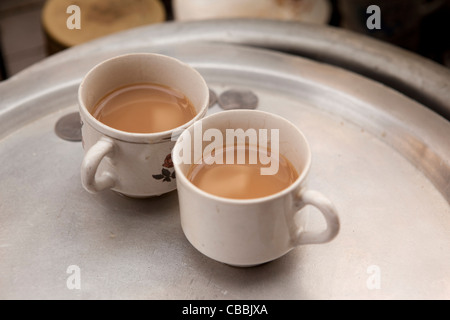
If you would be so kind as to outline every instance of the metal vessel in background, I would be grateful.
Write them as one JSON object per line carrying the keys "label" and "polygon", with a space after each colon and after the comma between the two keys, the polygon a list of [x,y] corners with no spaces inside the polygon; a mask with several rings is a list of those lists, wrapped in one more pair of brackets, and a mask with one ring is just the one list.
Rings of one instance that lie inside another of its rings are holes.
{"label": "metal vessel in background", "polygon": [[210,0],[192,0],[188,1],[182,0],[173,0],[172,4],[175,20],[180,21],[187,21],[217,19],[244,18],[253,18],[303,22],[318,24],[328,24],[332,13],[332,7],[329,0],[226,0],[215,0],[213,6]]}

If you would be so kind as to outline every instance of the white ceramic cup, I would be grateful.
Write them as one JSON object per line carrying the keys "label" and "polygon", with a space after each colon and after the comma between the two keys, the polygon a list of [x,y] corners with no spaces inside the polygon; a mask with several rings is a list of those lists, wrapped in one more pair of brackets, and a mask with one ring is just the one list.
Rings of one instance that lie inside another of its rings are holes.
{"label": "white ceramic cup", "polygon": [[[131,197],[143,197],[158,196],[176,189],[175,175],[171,159],[172,149],[176,141],[172,141],[172,134],[187,127],[204,116],[208,110],[209,92],[208,87],[201,75],[194,69],[188,65],[174,58],[158,54],[144,53],[136,53],[119,56],[100,63],[87,73],[79,88],[78,96],[82,127],[83,146],[85,153],[81,168],[81,178],[84,188],[89,192],[94,193],[106,189],[110,189]],[[182,126],[169,131],[147,134],[140,134],[121,131],[110,127],[100,122],[92,116],[91,111],[97,102],[111,91],[125,85],[144,82],[155,83],[168,86],[183,92],[189,99],[195,107],[197,114],[193,119]]]}
{"label": "white ceramic cup", "polygon": [[[340,226],[338,215],[334,206],[327,198],[318,192],[310,190],[306,186],[311,163],[311,152],[307,141],[301,131],[294,125],[282,117],[265,112],[252,110],[233,110],[213,114],[201,120],[202,133],[211,128],[219,129],[225,137],[227,129],[279,129],[279,151],[293,164],[300,176],[292,185],[278,193],[262,198],[243,200],[228,199],[210,194],[200,189],[190,182],[187,177],[191,164],[181,161],[174,161],[175,170],[177,175],[177,185],[182,229],[189,242],[203,254],[220,262],[235,266],[255,266],[279,258],[297,246],[309,244],[319,244],[329,242],[338,234]],[[306,216],[304,208],[309,205],[318,208],[325,219],[327,226],[323,231],[305,231]],[[191,139],[191,146],[196,145],[199,135],[195,135],[194,125],[185,130],[191,134],[183,133],[178,140],[174,150],[174,156],[183,143],[183,139]],[[191,163],[198,163],[195,152],[191,152]],[[200,141],[203,150],[209,143]],[[203,153],[197,153],[198,158]]]}

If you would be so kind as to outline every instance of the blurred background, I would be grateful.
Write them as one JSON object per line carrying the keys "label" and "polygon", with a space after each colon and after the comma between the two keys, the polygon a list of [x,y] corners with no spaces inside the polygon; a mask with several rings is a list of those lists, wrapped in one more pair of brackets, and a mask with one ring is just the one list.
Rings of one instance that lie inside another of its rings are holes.
{"label": "blurred background", "polygon": [[[0,0],[0,80],[6,79],[35,63],[51,55],[76,45],[105,35],[140,26],[173,21],[187,21],[209,19],[236,18],[261,18],[303,22],[344,28],[394,44],[433,60],[450,68],[450,0]],[[72,4],[81,7],[81,30],[69,30],[65,25],[70,14],[66,13],[67,7]],[[378,5],[381,10],[381,30],[370,30],[365,26],[369,16],[366,12],[368,5]]]}

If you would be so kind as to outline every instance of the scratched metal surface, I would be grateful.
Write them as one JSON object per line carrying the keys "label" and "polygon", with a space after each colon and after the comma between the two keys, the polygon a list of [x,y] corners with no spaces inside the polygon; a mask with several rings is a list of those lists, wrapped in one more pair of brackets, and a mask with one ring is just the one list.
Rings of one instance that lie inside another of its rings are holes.
{"label": "scratched metal surface", "polygon": [[[243,269],[230,267],[205,258],[188,243],[181,230],[176,191],[159,198],[139,200],[122,197],[112,192],[91,195],[81,187],[79,171],[83,153],[80,143],[64,141],[54,133],[54,126],[61,117],[77,110],[76,92],[81,78],[94,64],[106,58],[126,51],[126,45],[95,53],[96,41],[44,61],[0,85],[0,265],[0,298],[89,299],[415,299],[450,299],[450,205],[450,123],[424,106],[385,86],[346,70],[292,55],[228,44],[194,43],[143,46],[132,51],[156,52],[173,56],[191,64],[203,74],[210,87],[218,94],[232,88],[249,89],[256,93],[260,101],[258,108],[284,116],[297,125],[309,139],[313,155],[310,186],[324,193],[334,202],[340,214],[342,229],[337,238],[329,244],[296,248],[279,260],[254,268]],[[66,271],[73,264],[80,268],[80,289],[70,290],[66,284],[70,276]],[[323,222],[312,209],[309,228],[320,228]],[[208,113],[222,111],[216,104]]]}

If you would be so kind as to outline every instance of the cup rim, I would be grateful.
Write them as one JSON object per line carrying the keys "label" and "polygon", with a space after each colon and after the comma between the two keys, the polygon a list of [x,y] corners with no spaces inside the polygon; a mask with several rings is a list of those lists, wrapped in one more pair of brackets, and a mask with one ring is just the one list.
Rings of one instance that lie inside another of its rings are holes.
{"label": "cup rim", "polygon": [[[201,121],[216,117],[222,117],[232,113],[239,114],[243,117],[257,113],[276,118],[294,129],[305,143],[307,154],[306,162],[302,171],[294,182],[286,188],[276,193],[263,197],[247,199],[235,199],[218,196],[207,192],[194,185],[186,176],[182,171],[179,163],[174,162],[174,166],[177,176],[177,183],[179,182],[193,189],[194,191],[202,196],[221,203],[241,205],[251,205],[269,201],[280,198],[298,189],[309,173],[312,160],[312,155],[310,146],[304,134],[300,129],[287,119],[276,114],[258,110],[227,110],[212,114],[198,121]],[[189,130],[194,127],[194,123],[185,130]],[[180,141],[181,135],[177,140],[175,147]]]}
{"label": "cup rim", "polygon": [[[209,88],[203,76],[194,68],[188,64],[171,56],[155,53],[127,53],[104,60],[90,69],[83,78],[78,88],[78,101],[80,112],[84,119],[95,129],[101,133],[112,138],[123,141],[135,143],[154,143],[171,140],[173,133],[182,131],[200,119],[204,117],[208,109],[209,97]],[[104,124],[95,118],[88,110],[82,98],[82,94],[85,89],[85,82],[88,77],[100,67],[113,61],[129,57],[132,56],[156,56],[189,69],[199,78],[205,94],[204,100],[203,100],[199,111],[194,118],[180,126],[177,127],[170,130],[152,133],[136,133],[119,130]]]}

